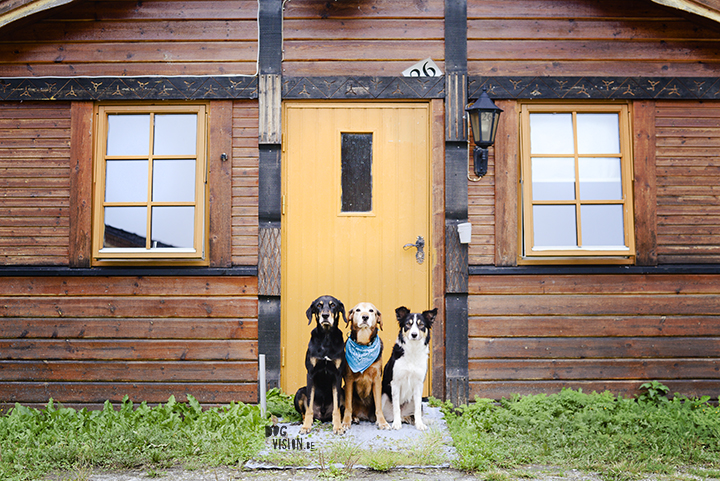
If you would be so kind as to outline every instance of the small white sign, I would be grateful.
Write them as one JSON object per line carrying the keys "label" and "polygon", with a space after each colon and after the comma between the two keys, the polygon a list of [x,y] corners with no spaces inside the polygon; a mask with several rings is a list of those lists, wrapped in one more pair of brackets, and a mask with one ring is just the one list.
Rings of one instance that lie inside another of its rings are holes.
{"label": "small white sign", "polygon": [[438,77],[443,75],[443,72],[431,58],[426,59],[421,61],[408,68],[402,72],[403,76],[408,77]]}

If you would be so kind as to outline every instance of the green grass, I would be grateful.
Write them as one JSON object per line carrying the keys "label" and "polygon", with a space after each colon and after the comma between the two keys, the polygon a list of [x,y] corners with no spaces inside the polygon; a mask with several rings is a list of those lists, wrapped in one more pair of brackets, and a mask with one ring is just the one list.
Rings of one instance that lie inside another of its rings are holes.
{"label": "green grass", "polygon": [[[678,394],[667,399],[668,388],[658,382],[644,384],[644,392],[636,399],[616,397],[610,393],[587,393],[567,389],[552,395],[518,396],[498,402],[477,398],[475,402],[458,408],[432,399],[430,404],[441,405],[459,456],[456,468],[477,473],[484,479],[496,481],[533,477],[527,466],[542,465],[596,472],[606,479],[627,480],[658,474],[677,480],[720,478],[720,409],[705,398],[691,399]],[[191,395],[188,403],[177,403],[173,397],[166,403],[153,407],[124,400],[116,410],[108,402],[102,411],[75,410],[55,405],[52,401],[41,411],[17,405],[7,413],[0,413],[0,480],[17,481],[39,479],[51,472],[74,473],[67,481],[84,481],[94,469],[144,468],[149,478],[160,476],[167,468],[180,465],[188,469],[221,466],[236,466],[256,456],[265,443],[265,427],[271,415],[287,421],[299,421],[290,397],[274,389],[268,393],[268,416],[262,417],[258,407],[237,403],[217,408],[203,409]],[[365,450],[341,438],[333,446],[318,452],[303,452],[285,459],[292,465],[321,462],[323,477],[346,477],[351,467],[360,464],[382,472],[404,464],[432,465],[442,461],[442,437],[429,431],[402,450]]]}
{"label": "green grass", "polygon": [[261,415],[258,407],[235,402],[223,407],[203,410],[195,399],[188,395],[189,403],[177,403],[172,396],[167,403],[152,408],[145,403],[136,405],[125,399],[116,411],[108,401],[102,411],[78,410],[56,406],[51,400],[45,408],[40,410],[18,405],[0,417],[0,480],[15,481],[37,479],[50,472],[59,471],[82,472],[90,468],[120,469],[141,467],[147,469],[150,475],[161,472],[163,468],[179,464],[190,467],[232,465],[243,462],[253,456],[263,445],[265,420]]}
{"label": "green grass", "polygon": [[443,408],[459,456],[458,467],[465,470],[490,473],[497,469],[511,469],[530,464],[552,465],[597,472],[606,479],[632,479],[651,473],[671,475],[677,473],[677,468],[691,466],[713,474],[720,466],[720,408],[708,403],[709,398],[691,399],[677,394],[671,399],[666,398],[667,388],[658,382],[644,384],[644,393],[636,399],[618,398],[607,392],[590,394],[567,389],[552,395],[518,396],[496,403],[490,400],[477,398],[474,403],[454,409],[450,404],[444,404]]}

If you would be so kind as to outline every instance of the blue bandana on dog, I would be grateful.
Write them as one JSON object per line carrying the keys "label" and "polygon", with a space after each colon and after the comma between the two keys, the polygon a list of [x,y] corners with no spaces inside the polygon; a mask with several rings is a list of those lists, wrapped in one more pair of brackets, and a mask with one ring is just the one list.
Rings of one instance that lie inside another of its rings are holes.
{"label": "blue bandana on dog", "polygon": [[346,358],[348,365],[353,372],[364,372],[377,359],[381,352],[382,344],[377,336],[369,345],[361,345],[357,343],[350,338],[347,339],[346,346]]}

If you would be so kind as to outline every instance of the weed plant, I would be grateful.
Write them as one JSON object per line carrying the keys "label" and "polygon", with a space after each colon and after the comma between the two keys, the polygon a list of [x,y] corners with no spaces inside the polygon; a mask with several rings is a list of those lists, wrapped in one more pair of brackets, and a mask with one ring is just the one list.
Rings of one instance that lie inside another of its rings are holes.
{"label": "weed plant", "polygon": [[19,481],[36,479],[52,471],[76,471],[92,467],[114,469],[149,467],[152,471],[180,463],[187,467],[229,465],[242,463],[254,455],[262,446],[266,421],[261,415],[258,407],[239,403],[203,410],[196,399],[188,395],[189,403],[178,403],[173,396],[166,403],[151,408],[144,402],[136,406],[125,397],[118,411],[107,401],[103,410],[78,410],[56,406],[51,400],[43,410],[24,407],[18,404],[5,415],[0,416],[0,480]]}
{"label": "weed plant", "polygon": [[516,396],[498,403],[477,397],[475,403],[455,409],[447,402],[442,407],[459,455],[458,467],[470,471],[490,471],[497,468],[510,468],[530,464],[549,464],[597,472],[607,479],[629,479],[644,473],[672,474],[678,466],[694,466],[709,469],[720,467],[720,408],[708,403],[709,398],[691,399],[677,394],[669,400],[665,395],[668,389],[659,382],[643,384],[644,393],[636,399],[617,397],[608,392],[588,394],[568,389],[552,395]]}

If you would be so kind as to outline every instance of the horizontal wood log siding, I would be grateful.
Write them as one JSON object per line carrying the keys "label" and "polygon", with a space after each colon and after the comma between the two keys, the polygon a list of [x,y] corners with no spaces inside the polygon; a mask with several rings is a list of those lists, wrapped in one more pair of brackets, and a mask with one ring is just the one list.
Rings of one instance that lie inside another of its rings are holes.
{"label": "horizontal wood log siding", "polygon": [[658,264],[686,263],[720,263],[720,167],[718,163],[718,150],[720,146],[720,102],[657,102],[655,115],[657,146],[656,154],[657,174],[657,240]]}
{"label": "horizontal wood log siding", "polygon": [[444,0],[372,0],[359,2],[289,2],[285,4],[283,29],[284,43],[283,76],[330,76],[334,75],[391,76],[401,76],[401,72],[422,59],[431,57],[444,72]]}
{"label": "horizontal wood log siding", "polygon": [[233,150],[232,155],[233,163],[232,186],[232,260],[234,265],[258,265],[258,176],[259,168],[258,161],[259,157],[258,138],[258,103],[255,99],[251,101],[235,101],[233,111]]}
{"label": "horizontal wood log siding", "polygon": [[533,0],[518,2],[502,0],[468,0],[468,75],[516,75],[520,76],[549,75],[609,76],[620,75],[653,76],[675,76],[714,75],[720,71],[720,53],[716,46],[720,33],[720,28],[688,21],[675,10],[662,7],[648,1],[634,0],[581,1],[573,0]]}
{"label": "horizontal wood log siding", "polygon": [[[472,238],[468,248],[468,265],[495,265],[495,162],[494,149],[490,148],[487,174],[478,182],[468,180],[468,218],[472,225]],[[468,168],[469,172],[474,172],[472,162],[474,145],[471,137],[469,152],[470,159]]]}
{"label": "horizontal wood log siding", "polygon": [[51,13],[49,17],[18,30],[12,29],[0,36],[0,77],[45,76],[125,76],[162,75],[255,75],[258,51],[257,0],[194,1],[176,0],[118,1],[103,0],[91,2],[79,2],[74,6]]}
{"label": "horizontal wood log siding", "polygon": [[96,405],[107,400],[118,402],[127,394],[133,401],[164,402],[173,394],[178,400],[186,400],[186,394],[191,394],[205,404],[221,404],[233,401],[257,402],[257,286],[256,277],[76,277],[0,278],[0,403],[45,404],[50,397],[67,405]]}
{"label": "horizontal wood log siding", "polygon": [[708,395],[716,398],[720,392],[720,306],[717,301],[720,290],[720,275],[583,275],[533,276],[498,275],[494,276],[470,276],[469,364],[471,395],[497,399],[514,393],[529,394],[558,392],[562,387],[581,388],[587,392],[608,390],[625,395],[635,394],[640,384],[648,380],[659,380],[675,391],[689,396]]}
{"label": "horizontal wood log siding", "polygon": [[2,191],[0,198],[0,265],[67,265],[69,252],[70,146],[70,103],[0,103],[0,187]]}

